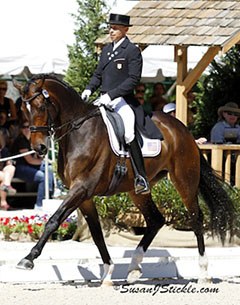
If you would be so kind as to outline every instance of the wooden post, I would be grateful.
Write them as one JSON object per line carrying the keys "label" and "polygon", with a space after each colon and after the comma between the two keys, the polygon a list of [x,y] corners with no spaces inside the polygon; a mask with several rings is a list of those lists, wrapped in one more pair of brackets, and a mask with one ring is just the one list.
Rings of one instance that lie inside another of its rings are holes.
{"label": "wooden post", "polygon": [[212,148],[212,156],[211,165],[214,170],[221,176],[222,176],[222,170],[223,154],[223,150],[221,149],[221,145],[219,148],[219,145],[213,145]]}
{"label": "wooden post", "polygon": [[180,120],[186,125],[187,125],[187,107],[188,107],[187,103],[187,99],[185,95],[184,96],[185,87],[180,85],[177,85],[176,88],[176,117]]}
{"label": "wooden post", "polygon": [[231,151],[225,151],[225,158],[226,156],[225,165],[225,181],[230,184],[231,176]]}
{"label": "wooden post", "polygon": [[185,85],[184,87],[183,82],[187,74],[187,47],[179,46],[175,46],[175,60],[177,63],[177,76],[176,97],[176,117],[180,120],[186,125],[187,125],[187,98],[185,94],[184,95],[185,89]]}
{"label": "wooden post", "polygon": [[240,188],[240,154],[237,150],[236,152],[236,159],[235,174],[235,186],[239,188]]}

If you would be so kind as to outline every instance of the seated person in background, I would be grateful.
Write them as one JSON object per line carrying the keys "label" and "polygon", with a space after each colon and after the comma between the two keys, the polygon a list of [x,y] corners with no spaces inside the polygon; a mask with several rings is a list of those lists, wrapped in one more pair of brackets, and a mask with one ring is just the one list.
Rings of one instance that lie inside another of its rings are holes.
{"label": "seated person in background", "polygon": [[175,117],[176,115],[176,104],[174,103],[169,103],[165,105],[164,104],[163,111],[163,112]]}
{"label": "seated person in background", "polygon": [[155,83],[153,89],[153,94],[150,98],[149,101],[150,105],[151,103],[152,111],[155,111],[162,110],[164,105],[167,104],[167,100],[162,96],[165,94],[165,89],[163,84],[161,83]]}
{"label": "seated person in background", "polygon": [[217,144],[232,143],[236,143],[240,144],[240,126],[237,122],[240,116],[240,110],[237,104],[235,103],[229,102],[231,103],[227,103],[223,106],[219,107],[218,111],[218,115],[219,117],[218,121],[213,127],[211,131],[211,142]]}
{"label": "seated person in background", "polygon": [[18,126],[14,124],[10,125],[8,123],[7,118],[7,114],[5,110],[0,110],[0,130],[2,130],[6,138],[6,146],[9,147],[10,147],[13,141],[16,137],[18,133]]}
{"label": "seated person in background", "polygon": [[[35,206],[36,209],[42,207],[42,201],[45,197],[45,165],[42,157],[38,156],[37,154],[33,153],[34,154],[27,155],[16,159],[16,168],[15,177],[19,178],[25,181],[30,183],[34,182],[38,184],[37,200]],[[13,143],[12,148],[12,154],[15,155],[23,153],[32,150],[30,140],[30,133],[29,122],[25,121],[21,125],[19,134]],[[49,191],[51,195],[54,191],[53,174],[50,168],[49,171]]]}
{"label": "seated person in background", "polygon": [[152,108],[150,103],[146,102],[144,97],[145,93],[145,84],[143,83],[139,83],[135,88],[135,97],[142,106],[144,110],[144,112],[148,114],[149,115],[151,115],[152,111]]}
{"label": "seated person in background", "polygon": [[[8,161],[4,161],[0,162],[0,196],[1,200],[0,205],[1,209],[6,210],[7,210],[11,208],[7,201],[7,195],[14,195],[16,194],[16,190],[11,186],[11,182],[15,172],[15,166],[13,165],[11,160],[6,160]],[[0,158],[6,158],[10,156],[10,154],[8,150],[5,145],[5,137],[2,131],[0,131]]]}
{"label": "seated person in background", "polygon": [[5,96],[8,86],[7,87],[7,82],[4,80],[0,80],[0,110],[5,110],[5,111],[7,114],[7,121],[9,125],[10,125],[16,122],[17,118],[17,113],[15,105],[12,99],[9,98]]}
{"label": "seated person in background", "polygon": [[[174,103],[170,103],[166,104],[163,108],[163,112],[168,114],[174,117],[176,116],[176,104]],[[203,137],[200,138],[194,141],[198,144],[203,144],[207,142],[207,139]]]}

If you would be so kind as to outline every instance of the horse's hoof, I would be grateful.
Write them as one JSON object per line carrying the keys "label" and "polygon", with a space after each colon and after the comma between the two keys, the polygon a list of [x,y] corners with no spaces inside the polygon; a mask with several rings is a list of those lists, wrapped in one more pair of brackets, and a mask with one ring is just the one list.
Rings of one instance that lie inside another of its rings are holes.
{"label": "horse's hoof", "polygon": [[104,287],[109,287],[113,286],[113,282],[110,280],[103,280],[101,286]]}
{"label": "horse's hoof", "polygon": [[128,273],[127,282],[130,284],[136,282],[142,275],[142,274],[141,270],[137,269],[138,270],[133,270]]}
{"label": "horse's hoof", "polygon": [[33,269],[34,265],[33,262],[25,258],[23,259],[17,264],[16,268],[20,269],[29,270]]}
{"label": "horse's hoof", "polygon": [[212,283],[212,278],[211,277],[208,277],[204,278],[199,278],[197,282],[199,284],[203,285],[204,284],[208,284]]}

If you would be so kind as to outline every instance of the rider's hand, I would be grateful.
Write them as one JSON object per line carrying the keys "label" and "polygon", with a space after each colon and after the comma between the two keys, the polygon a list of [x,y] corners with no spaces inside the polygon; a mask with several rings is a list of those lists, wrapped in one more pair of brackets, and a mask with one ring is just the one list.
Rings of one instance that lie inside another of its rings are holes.
{"label": "rider's hand", "polygon": [[82,92],[81,96],[82,100],[87,102],[88,101],[91,94],[91,90],[87,89],[86,89]]}
{"label": "rider's hand", "polygon": [[97,103],[98,107],[99,105],[103,105],[108,106],[111,101],[111,100],[110,96],[106,93],[107,94],[100,95],[102,96],[98,99]]}

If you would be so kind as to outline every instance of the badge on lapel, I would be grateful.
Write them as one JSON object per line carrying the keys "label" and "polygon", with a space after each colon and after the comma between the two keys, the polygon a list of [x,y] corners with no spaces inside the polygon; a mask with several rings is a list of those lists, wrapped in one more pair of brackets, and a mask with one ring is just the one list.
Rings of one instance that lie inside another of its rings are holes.
{"label": "badge on lapel", "polygon": [[117,69],[120,69],[118,70],[122,69],[122,64],[120,63],[117,64]]}

